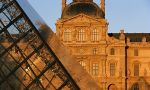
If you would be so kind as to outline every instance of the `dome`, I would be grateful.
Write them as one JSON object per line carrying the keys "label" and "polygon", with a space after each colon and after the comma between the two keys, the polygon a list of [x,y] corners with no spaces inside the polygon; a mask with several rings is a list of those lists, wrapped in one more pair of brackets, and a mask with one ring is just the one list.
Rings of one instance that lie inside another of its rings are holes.
{"label": "dome", "polygon": [[93,2],[93,0],[73,0],[73,2]]}
{"label": "dome", "polygon": [[97,18],[105,18],[105,14],[104,13],[98,6],[98,5],[93,2],[75,2],[71,3],[65,7],[62,13],[61,19],[62,18],[69,18],[79,14],[81,13]]}

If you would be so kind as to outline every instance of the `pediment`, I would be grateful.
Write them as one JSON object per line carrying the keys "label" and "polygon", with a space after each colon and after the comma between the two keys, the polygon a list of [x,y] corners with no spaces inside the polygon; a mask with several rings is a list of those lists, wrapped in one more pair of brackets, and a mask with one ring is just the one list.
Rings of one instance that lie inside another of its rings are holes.
{"label": "pediment", "polygon": [[100,23],[98,24],[103,23],[103,25],[106,21],[103,19],[96,19],[92,17],[88,16],[84,14],[80,14],[78,15],[77,15],[71,18],[63,20],[62,23],[68,24],[73,23]]}

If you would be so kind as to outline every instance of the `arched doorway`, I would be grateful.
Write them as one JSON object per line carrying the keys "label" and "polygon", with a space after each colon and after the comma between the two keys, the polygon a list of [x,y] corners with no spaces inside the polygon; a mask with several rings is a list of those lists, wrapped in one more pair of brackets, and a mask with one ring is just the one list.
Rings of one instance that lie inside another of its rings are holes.
{"label": "arched doorway", "polygon": [[141,90],[139,88],[139,84],[137,83],[133,85],[131,90]]}
{"label": "arched doorway", "polygon": [[108,86],[108,90],[118,90],[115,84],[112,84]]}

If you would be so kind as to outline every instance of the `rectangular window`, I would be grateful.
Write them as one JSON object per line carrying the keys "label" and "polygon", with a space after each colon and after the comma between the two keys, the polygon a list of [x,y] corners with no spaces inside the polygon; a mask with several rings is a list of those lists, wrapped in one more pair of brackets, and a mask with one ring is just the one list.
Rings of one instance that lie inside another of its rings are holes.
{"label": "rectangular window", "polygon": [[64,33],[64,41],[68,42],[71,41],[71,31],[69,30],[65,30]]}
{"label": "rectangular window", "polygon": [[93,63],[92,66],[92,75],[97,76],[98,76],[99,72],[99,64],[97,63]]}
{"label": "rectangular window", "polygon": [[99,33],[97,29],[94,29],[92,32],[92,36],[91,39],[92,37],[92,41],[99,41]]}
{"label": "rectangular window", "polygon": [[134,56],[138,56],[139,52],[138,54],[138,49],[134,49]]}
{"label": "rectangular window", "polygon": [[85,61],[81,60],[79,62],[84,69],[86,69],[86,65]]}
{"label": "rectangular window", "polygon": [[110,76],[115,76],[115,63],[111,63],[110,66]]}
{"label": "rectangular window", "polygon": [[110,55],[115,55],[115,50],[116,49],[112,48],[110,50]]}
{"label": "rectangular window", "polygon": [[85,30],[81,29],[78,31],[77,37],[77,41],[85,41],[86,39],[86,37]]}
{"label": "rectangular window", "polygon": [[134,76],[139,76],[139,63],[135,63],[134,66]]}
{"label": "rectangular window", "polygon": [[93,54],[96,55],[98,50],[96,49],[98,48],[93,48]]}

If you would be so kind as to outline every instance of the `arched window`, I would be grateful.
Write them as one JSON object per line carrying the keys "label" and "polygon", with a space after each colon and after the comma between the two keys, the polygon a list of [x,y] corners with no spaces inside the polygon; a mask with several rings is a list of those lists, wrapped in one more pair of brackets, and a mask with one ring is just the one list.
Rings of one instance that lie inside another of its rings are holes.
{"label": "arched window", "polygon": [[99,72],[99,64],[97,63],[93,63],[92,66],[92,75],[97,76],[98,76]]}
{"label": "arched window", "polygon": [[78,31],[77,40],[78,41],[85,41],[85,35],[86,37],[85,33],[85,30],[81,29]]}
{"label": "arched window", "polygon": [[112,84],[108,86],[108,90],[118,90],[116,86],[117,85]]}
{"label": "arched window", "polygon": [[110,50],[110,55],[115,55],[115,50],[116,49],[112,48]]}
{"label": "arched window", "polygon": [[134,49],[134,56],[138,56],[139,54],[138,49]]}
{"label": "arched window", "polygon": [[110,63],[110,76],[115,76],[116,66],[115,68],[115,63]]}
{"label": "arched window", "polygon": [[92,38],[91,36],[92,40],[93,41],[99,41],[99,33],[97,29],[93,29],[95,30],[92,30]]}
{"label": "arched window", "polygon": [[139,76],[139,63],[134,63],[134,76]]}
{"label": "arched window", "polygon": [[141,90],[139,88],[139,84],[137,83],[132,86],[132,90]]}
{"label": "arched window", "polygon": [[67,41],[71,41],[71,31],[69,30],[65,30],[64,33],[64,41],[69,42]]}
{"label": "arched window", "polygon": [[82,65],[80,66],[83,66],[84,69],[86,69],[86,65],[85,61],[81,60],[78,62]]}

